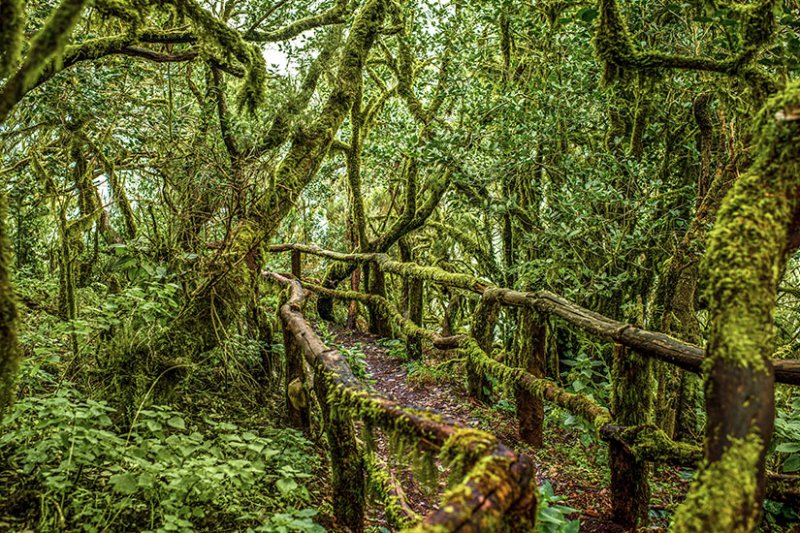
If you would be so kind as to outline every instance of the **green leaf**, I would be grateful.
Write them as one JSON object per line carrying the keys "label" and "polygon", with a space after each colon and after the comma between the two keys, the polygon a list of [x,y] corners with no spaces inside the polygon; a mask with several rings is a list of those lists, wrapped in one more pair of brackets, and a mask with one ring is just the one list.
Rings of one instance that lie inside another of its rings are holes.
{"label": "green leaf", "polygon": [[167,421],[167,425],[173,428],[182,430],[186,429],[185,422],[183,418],[178,416],[173,416]]}
{"label": "green leaf", "polygon": [[282,495],[286,496],[293,491],[298,487],[297,483],[293,479],[285,478],[280,478],[276,483],[277,488],[278,488]]}
{"label": "green leaf", "polygon": [[796,443],[785,443],[778,445],[775,449],[776,452],[785,453],[793,453],[800,452],[800,443]]}
{"label": "green leaf", "polygon": [[124,473],[112,476],[108,481],[115,491],[124,494],[132,494],[136,492],[138,488],[137,478],[130,473]]}
{"label": "green leaf", "polygon": [[784,473],[792,473],[800,471],[800,454],[796,454],[789,457],[785,462],[782,469]]}
{"label": "green leaf", "polygon": [[590,23],[599,15],[598,10],[594,8],[587,8],[589,7],[581,9],[578,13],[578,17],[585,22]]}

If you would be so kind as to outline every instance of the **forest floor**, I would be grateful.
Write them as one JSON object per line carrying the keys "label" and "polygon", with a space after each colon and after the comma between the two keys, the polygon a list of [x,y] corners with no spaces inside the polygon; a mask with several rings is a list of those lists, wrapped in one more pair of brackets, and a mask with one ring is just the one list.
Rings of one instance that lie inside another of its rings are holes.
{"label": "forest floor", "polygon": [[[491,406],[484,405],[468,397],[459,374],[453,371],[435,371],[436,365],[446,360],[443,355],[435,352],[426,354],[427,364],[410,363],[402,357],[402,350],[388,346],[370,334],[335,328],[335,346],[350,355],[352,365],[356,354],[366,381],[375,391],[406,406],[431,410],[459,421],[463,424],[490,432],[518,451],[533,457],[537,465],[537,476],[540,487],[548,482],[553,487],[549,505],[566,506],[565,518],[580,520],[580,531],[595,532],[625,531],[611,521],[611,500],[609,490],[609,474],[606,462],[606,446],[578,424],[569,426],[570,420],[566,413],[547,410],[545,426],[545,446],[537,451],[518,439],[518,427],[512,404],[502,400]],[[691,472],[674,467],[656,468],[651,481],[652,493],[650,515],[651,531],[665,530],[670,515],[687,490]],[[438,502],[437,491],[414,479],[409,468],[398,464],[390,452],[385,436],[378,435],[376,439],[378,452],[385,464],[392,464],[393,475],[400,481],[410,507],[423,516],[436,508]],[[380,530],[390,529],[380,507],[374,507],[369,514],[369,524]],[[444,489],[444,482],[440,482],[439,490]]]}

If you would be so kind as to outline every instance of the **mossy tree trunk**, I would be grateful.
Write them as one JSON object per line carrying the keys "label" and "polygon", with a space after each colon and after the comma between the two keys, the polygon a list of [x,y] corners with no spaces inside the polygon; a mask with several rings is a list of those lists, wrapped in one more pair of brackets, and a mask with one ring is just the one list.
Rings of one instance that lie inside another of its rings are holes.
{"label": "mossy tree trunk", "polygon": [[[652,406],[652,378],[650,370],[650,360],[640,356],[621,345],[615,345],[613,352],[611,412],[616,423],[625,426],[638,426],[649,423]],[[643,461],[639,460],[621,443],[610,441],[609,446],[609,466],[611,473],[612,509],[614,522],[634,530],[647,524],[648,508],[650,496],[648,465]]]}
{"label": "mossy tree trunk", "polygon": [[[673,253],[664,280],[664,307],[661,319],[661,330],[668,334],[697,345],[703,344],[696,314],[695,305],[700,274],[699,265],[701,254],[705,248],[706,230],[714,221],[721,202],[738,174],[735,154],[728,154],[728,162],[721,161],[713,177],[711,167],[713,140],[713,128],[708,106],[711,98],[708,93],[703,93],[693,102],[693,113],[698,127],[697,148],[701,155],[701,164],[697,182],[698,200],[694,218],[685,234]],[[660,363],[658,367],[659,398],[655,414],[656,423],[669,435],[674,438],[694,440],[701,431],[695,413],[702,392],[700,380],[695,376],[673,366]]]}
{"label": "mossy tree trunk", "polygon": [[19,357],[17,345],[17,313],[14,295],[10,277],[11,261],[10,246],[6,229],[6,198],[0,194],[0,420],[1,422],[5,412],[11,405],[15,395],[14,386],[16,379]]}
{"label": "mossy tree trunk", "polygon": [[272,235],[295,204],[303,190],[315,176],[328,152],[338,130],[360,93],[363,67],[382,26],[386,11],[386,0],[367,0],[356,15],[351,26],[348,38],[342,50],[335,78],[337,81],[316,120],[306,128],[299,129],[295,134],[287,153],[276,170],[274,177],[275,188],[260,208],[264,218],[259,221],[266,235]]}
{"label": "mossy tree trunk", "polygon": [[[385,315],[376,306],[369,306],[369,310],[370,332],[382,338],[390,338],[392,335],[392,329],[391,324]],[[369,293],[383,297],[386,297],[385,279],[385,275],[379,266],[373,263],[368,270],[368,281]]]}
{"label": "mossy tree trunk", "polygon": [[705,386],[707,419],[704,465],[699,472],[684,503],[678,508],[673,526],[674,531],[755,531],[760,521],[765,490],[765,456],[774,428],[774,372],[771,360],[774,344],[774,313],[777,289],[789,254],[800,245],[800,155],[796,142],[800,135],[800,83],[796,82],[768,101],[756,123],[755,162],[744,176],[739,179],[722,203],[716,225],[709,237],[708,251],[704,263],[708,273],[708,293],[710,328]]}

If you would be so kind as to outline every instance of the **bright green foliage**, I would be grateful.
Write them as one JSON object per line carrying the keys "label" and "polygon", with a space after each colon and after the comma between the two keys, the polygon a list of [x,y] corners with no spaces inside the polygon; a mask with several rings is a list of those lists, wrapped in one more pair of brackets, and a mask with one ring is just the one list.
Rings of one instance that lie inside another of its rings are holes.
{"label": "bright green foliage", "polygon": [[[691,342],[709,340],[713,360],[740,369],[763,370],[775,344],[788,359],[798,352],[800,265],[793,257],[796,175],[797,81],[800,52],[796,1],[693,2],[602,0],[598,2],[400,1],[0,0],[0,186],[9,208],[0,231],[0,409],[18,395],[22,402],[4,429],[0,479],[12,479],[12,496],[33,510],[26,527],[91,527],[115,529],[203,529],[218,515],[233,529],[274,531],[315,530],[311,508],[336,515],[316,494],[327,494],[326,475],[282,475],[276,469],[310,460],[303,442],[260,429],[285,423],[285,359],[274,288],[261,282],[260,270],[288,272],[289,260],[264,252],[271,243],[294,242],[371,255],[358,265],[302,252],[303,285],[338,303],[320,319],[342,319],[352,299],[356,327],[364,331],[367,314],[392,322],[395,336],[422,342],[407,379],[419,389],[463,383],[465,369],[490,383],[504,414],[515,411],[513,392],[521,389],[559,408],[545,413],[547,429],[564,413],[566,424],[583,423],[582,443],[619,439],[633,459],[695,463],[703,448],[674,441],[650,423],[648,363],[633,356],[633,366],[613,358],[611,347],[552,317],[546,332],[546,376],[534,378],[513,365],[521,322],[518,308],[476,308],[475,293],[492,286],[557,292],[593,313],[624,321],[634,309],[641,326],[677,336],[692,323]],[[416,464],[430,502],[440,502],[439,477],[429,440],[446,441],[430,427],[446,420],[437,414],[392,407],[358,387],[334,387],[335,378],[369,382],[363,348],[338,349],[351,372],[312,376],[328,388],[333,426],[319,422],[320,398],[308,398],[311,437],[344,435],[344,456],[354,480],[364,465],[350,419],[385,428],[401,465]],[[472,480],[506,486],[507,460],[480,455],[495,444],[491,436],[464,429],[448,440],[443,458],[454,462],[449,504],[465,503]],[[798,461],[793,392],[777,391],[779,420],[767,468],[794,472]],[[736,441],[734,461],[708,466],[695,486],[740,474],[746,480],[727,496],[750,504],[756,442]],[[575,527],[545,487],[538,519],[544,530]],[[691,278],[682,310],[661,326],[663,310],[675,310],[671,268]],[[268,461],[224,438],[237,437],[299,455]],[[367,276],[355,266],[384,269],[386,296],[356,292]],[[424,281],[422,325],[409,314],[408,275]],[[715,488],[692,495],[692,508],[723,504]],[[256,431],[246,431],[199,421],[213,413]],[[366,461],[385,498],[386,472]],[[54,398],[54,389],[73,381],[80,392]],[[390,357],[405,358],[402,339],[390,339]],[[735,224],[714,227],[718,216],[741,215]],[[754,110],[789,87],[759,118]],[[172,446],[204,446],[185,457]],[[58,449],[31,459],[23,450]],[[691,528],[699,517],[686,514],[679,522]],[[718,200],[730,189],[727,205],[717,214]],[[10,279],[17,285],[17,320]],[[621,380],[627,370],[643,379]],[[688,406],[702,412],[702,397]],[[598,460],[597,479],[608,473]],[[500,528],[494,517],[483,529]]]}
{"label": "bright green foliage", "polygon": [[13,473],[6,487],[11,497],[3,500],[4,512],[17,515],[21,523],[38,530],[91,528],[95,529],[173,531],[215,530],[227,523],[260,531],[281,531],[280,526],[293,525],[293,531],[323,531],[312,523],[313,511],[300,509],[310,502],[306,484],[314,471],[306,440],[293,432],[268,430],[259,435],[232,424],[207,419],[201,423],[189,422],[183,414],[159,405],[140,411],[130,431],[120,431],[111,420],[115,413],[106,403],[80,399],[76,391],[68,388],[51,397],[23,399],[4,424],[0,445],[1,462]]}
{"label": "bright green foliage", "polygon": [[36,35],[31,42],[20,71],[24,77],[23,86],[31,87],[44,69],[50,59],[55,58],[62,54],[71,32],[80,19],[80,15],[88,3],[88,0],[63,0],[52,14],[43,27]]}

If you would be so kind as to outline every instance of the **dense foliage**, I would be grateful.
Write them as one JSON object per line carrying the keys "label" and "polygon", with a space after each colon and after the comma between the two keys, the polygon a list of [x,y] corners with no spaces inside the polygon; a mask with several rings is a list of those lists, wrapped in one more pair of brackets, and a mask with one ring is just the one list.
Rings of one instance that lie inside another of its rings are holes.
{"label": "dense foliage", "polygon": [[[287,429],[286,362],[277,311],[284,295],[262,279],[261,269],[290,271],[290,258],[268,253],[269,243],[300,242],[345,252],[386,253],[399,260],[471,274],[491,284],[521,290],[550,290],[602,315],[709,347],[705,391],[713,404],[731,367],[757,371],[768,358],[797,359],[800,335],[800,265],[797,259],[797,124],[800,119],[800,3],[796,0],[674,2],[630,0],[516,2],[419,0],[0,0],[0,485],[0,529],[116,531],[319,531],[330,525],[326,464],[310,441],[321,437]],[[764,472],[800,473],[800,406],[796,390],[764,378],[764,399],[730,441],[707,435],[708,469],[701,469],[689,500],[713,513],[724,507],[704,485],[730,450],[757,433],[752,454],[742,453],[741,470],[754,473],[743,518],[720,518],[734,530],[753,530],[761,519]],[[389,297],[406,317],[446,335],[475,332],[477,300],[453,288],[410,281],[308,256],[302,264],[305,276],[326,288],[363,289]],[[551,318],[546,322],[547,377],[565,389],[613,407],[621,398],[612,389],[613,349]],[[702,379],[663,363],[654,363],[652,422],[676,439],[699,444],[707,428],[728,428],[708,405]],[[391,329],[378,332],[390,353],[405,359],[412,386],[465,381],[466,362],[422,361],[422,345]],[[504,307],[484,349],[498,361],[511,362],[526,346],[523,313]],[[365,305],[338,305],[323,296],[316,301],[321,332],[327,320],[361,331],[377,322]],[[539,499],[541,531],[574,531],[573,513],[547,483]],[[592,427],[561,410],[547,408],[547,428],[575,428],[588,449],[600,441]],[[479,396],[494,408],[514,412],[515,391],[496,379],[484,378]],[[767,500],[765,524],[776,529],[800,521],[795,507]],[[705,523],[688,506],[670,505],[660,518],[688,531]],[[341,348],[357,377],[369,379],[361,348]],[[609,459],[601,454],[590,466],[605,470]],[[774,426],[758,417],[775,409]]]}

